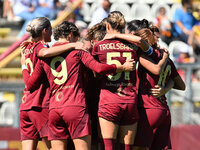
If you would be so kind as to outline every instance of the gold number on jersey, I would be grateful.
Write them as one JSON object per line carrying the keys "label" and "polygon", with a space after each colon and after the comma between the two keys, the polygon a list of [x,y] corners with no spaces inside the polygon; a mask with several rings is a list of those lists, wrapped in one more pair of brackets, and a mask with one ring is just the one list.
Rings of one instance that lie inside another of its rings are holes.
{"label": "gold number on jersey", "polygon": [[27,58],[25,61],[25,62],[27,69],[29,65],[30,71],[30,76],[33,72],[33,65],[30,58]]}
{"label": "gold number on jersey", "polygon": [[[51,62],[50,65],[52,73],[56,78],[54,80],[55,83],[59,85],[63,84],[67,79],[67,69],[66,62],[64,58],[60,56],[56,56],[58,57],[54,57]],[[61,71],[57,72],[56,70],[56,66],[55,66],[57,62],[61,63],[62,68]]]}
{"label": "gold number on jersey", "polygon": [[165,86],[165,82],[168,74],[171,74],[171,66],[169,65],[167,65],[166,69],[163,69],[161,73],[159,78],[158,85]]}
{"label": "gold number on jersey", "polygon": [[[112,65],[110,64],[121,65],[120,61],[111,59],[114,57],[120,57],[120,52],[108,52],[107,55],[107,64]],[[113,76],[112,75],[108,75],[108,79],[112,81],[114,81],[118,80],[121,76],[122,72],[120,72]],[[131,52],[123,52],[122,56],[126,58],[126,60],[127,62],[127,59],[131,59]],[[129,80],[130,78],[130,72],[125,72],[125,80]]]}

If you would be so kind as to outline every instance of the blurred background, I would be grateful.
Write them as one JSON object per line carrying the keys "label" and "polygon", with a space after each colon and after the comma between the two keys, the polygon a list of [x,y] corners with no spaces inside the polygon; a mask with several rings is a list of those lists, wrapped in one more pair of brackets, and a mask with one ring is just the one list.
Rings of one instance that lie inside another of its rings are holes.
{"label": "blurred background", "polygon": [[[124,15],[127,22],[128,22],[134,19],[146,19],[160,28],[160,39],[159,44],[169,50],[171,59],[174,61],[179,72],[186,84],[186,91],[171,90],[167,95],[172,117],[172,122],[171,137],[173,150],[200,150],[200,145],[199,141],[200,137],[200,54],[200,0],[191,0],[192,6],[187,8],[190,13],[195,17],[196,21],[189,32],[185,32],[187,36],[187,40],[182,39],[175,31],[175,25],[176,11],[182,8],[181,0],[96,0],[28,0],[0,0],[0,150],[21,150],[19,126],[19,108],[21,100],[23,96],[24,83],[23,81],[20,63],[20,50],[19,46],[22,41],[26,40],[30,37],[25,31],[25,27],[32,18],[36,16],[46,16],[51,20],[53,28],[63,21],[68,20],[75,23],[81,31],[81,37],[85,37],[87,29],[102,19],[103,16],[97,15],[100,7],[104,9],[105,13],[116,10],[121,11]],[[39,150],[45,149],[43,143],[41,142],[38,147]],[[52,38],[52,44],[54,41]]]}

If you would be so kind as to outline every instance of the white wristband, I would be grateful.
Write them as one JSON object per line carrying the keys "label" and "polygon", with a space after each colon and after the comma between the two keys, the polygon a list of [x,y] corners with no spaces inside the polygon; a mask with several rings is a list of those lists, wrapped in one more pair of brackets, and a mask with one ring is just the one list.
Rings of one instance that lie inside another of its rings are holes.
{"label": "white wristband", "polygon": [[25,69],[27,69],[26,65],[24,63],[21,67],[22,71]]}

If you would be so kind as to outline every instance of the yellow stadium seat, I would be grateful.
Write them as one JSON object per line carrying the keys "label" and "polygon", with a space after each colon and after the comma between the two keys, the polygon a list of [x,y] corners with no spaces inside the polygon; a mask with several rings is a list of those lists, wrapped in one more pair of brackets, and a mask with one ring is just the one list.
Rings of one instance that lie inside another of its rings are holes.
{"label": "yellow stadium seat", "polygon": [[9,28],[0,28],[0,38],[4,38],[8,36],[8,35],[11,31],[11,29]]}

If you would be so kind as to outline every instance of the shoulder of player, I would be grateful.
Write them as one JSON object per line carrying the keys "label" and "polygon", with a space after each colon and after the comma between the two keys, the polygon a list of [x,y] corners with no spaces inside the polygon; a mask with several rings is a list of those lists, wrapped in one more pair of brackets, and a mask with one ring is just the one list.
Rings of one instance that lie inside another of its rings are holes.
{"label": "shoulder of player", "polygon": [[34,47],[40,49],[45,48],[49,48],[49,45],[47,43],[43,43],[40,41],[36,43],[35,42]]}

